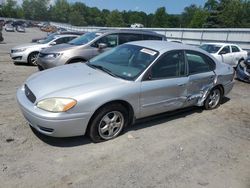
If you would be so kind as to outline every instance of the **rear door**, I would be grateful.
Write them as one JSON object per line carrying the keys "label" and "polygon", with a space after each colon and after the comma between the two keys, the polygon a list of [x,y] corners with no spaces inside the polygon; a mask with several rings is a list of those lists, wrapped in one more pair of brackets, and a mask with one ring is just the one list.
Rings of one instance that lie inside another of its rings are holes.
{"label": "rear door", "polygon": [[188,75],[187,94],[187,100],[185,106],[196,105],[199,100],[207,90],[211,88],[215,79],[216,75],[215,76],[214,70],[216,65],[214,61],[211,58],[204,54],[199,52],[188,50],[185,51],[186,60],[188,64],[188,71],[189,77]]}
{"label": "rear door", "polygon": [[234,45],[231,46],[233,57],[232,65],[235,66],[238,64],[239,60],[243,57],[242,53],[238,47]]}
{"label": "rear door", "polygon": [[188,79],[186,75],[186,69],[184,57],[184,53],[181,49],[176,51],[172,51],[165,54],[156,62],[154,64],[150,69],[144,76],[144,79],[141,84],[140,109],[141,107],[141,117],[143,117],[160,113],[181,108],[186,100],[186,86]]}

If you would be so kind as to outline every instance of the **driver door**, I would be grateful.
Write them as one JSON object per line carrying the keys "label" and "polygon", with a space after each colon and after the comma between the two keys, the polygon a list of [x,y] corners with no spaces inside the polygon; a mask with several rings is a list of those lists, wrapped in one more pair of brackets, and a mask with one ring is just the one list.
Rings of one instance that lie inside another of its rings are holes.
{"label": "driver door", "polygon": [[221,57],[222,62],[226,63],[227,64],[232,65],[233,63],[233,54],[231,53],[231,49],[229,45],[227,46],[226,46],[220,50],[219,54]]}
{"label": "driver door", "polygon": [[[111,49],[112,48],[116,47],[118,44],[118,34],[112,34],[104,36],[103,37],[99,39],[90,46],[94,47],[93,54],[92,52],[92,57],[94,57],[106,51]],[[101,48],[100,49],[99,44],[105,44],[106,46],[105,48]]]}
{"label": "driver door", "polygon": [[186,67],[184,57],[184,53],[181,49],[176,51],[172,51],[162,55],[162,56],[150,69],[144,76],[144,78],[141,84],[140,107],[141,113],[141,117],[143,117],[177,109],[182,107],[185,103],[187,94],[186,93],[186,89],[188,78],[186,75]]}

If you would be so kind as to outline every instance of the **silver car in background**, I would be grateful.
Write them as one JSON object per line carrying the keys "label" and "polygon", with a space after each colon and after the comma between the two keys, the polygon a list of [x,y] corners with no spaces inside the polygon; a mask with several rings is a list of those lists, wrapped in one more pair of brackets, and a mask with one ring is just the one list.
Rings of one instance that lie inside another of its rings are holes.
{"label": "silver car in background", "polygon": [[17,46],[11,49],[11,51],[10,55],[12,59],[15,63],[27,63],[31,65],[36,65],[37,56],[41,50],[52,46],[64,43],[66,43],[78,37],[78,35],[54,35],[48,37],[44,40],[42,40],[36,43],[30,43]]}
{"label": "silver car in background", "polygon": [[155,32],[142,30],[101,30],[96,32],[87,33],[81,37],[71,41],[67,44],[60,45],[47,49],[42,50],[39,56],[37,61],[39,70],[43,70],[57,66],[79,62],[85,62],[94,57],[112,48],[127,42],[145,40],[166,40],[166,37]]}
{"label": "silver car in background", "polygon": [[112,139],[119,135],[126,126],[133,123],[134,120],[161,113],[191,106],[201,106],[209,110],[218,107],[223,96],[227,95],[231,90],[234,84],[234,70],[231,66],[219,62],[209,54],[203,50],[186,45],[163,41],[139,41],[124,44],[110,50],[92,59],[86,63],[79,63],[62,66],[37,73],[31,76],[17,92],[17,99],[23,114],[31,126],[41,133],[49,136],[60,137],[83,135],[87,133],[94,142]]}

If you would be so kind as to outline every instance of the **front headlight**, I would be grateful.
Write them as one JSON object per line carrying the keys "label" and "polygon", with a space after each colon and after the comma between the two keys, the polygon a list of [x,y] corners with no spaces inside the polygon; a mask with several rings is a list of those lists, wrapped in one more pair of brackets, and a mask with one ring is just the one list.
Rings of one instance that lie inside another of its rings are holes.
{"label": "front headlight", "polygon": [[18,49],[14,49],[13,48],[12,53],[16,53],[25,51],[27,49],[25,48],[22,48]]}
{"label": "front headlight", "polygon": [[60,56],[61,55],[63,54],[59,53],[50,53],[52,54],[47,54],[46,57],[49,58],[56,58]]}
{"label": "front headlight", "polygon": [[65,112],[74,107],[77,103],[77,101],[73,99],[69,98],[47,98],[49,99],[45,99],[38,102],[36,106],[41,109],[46,110],[44,111],[55,112]]}

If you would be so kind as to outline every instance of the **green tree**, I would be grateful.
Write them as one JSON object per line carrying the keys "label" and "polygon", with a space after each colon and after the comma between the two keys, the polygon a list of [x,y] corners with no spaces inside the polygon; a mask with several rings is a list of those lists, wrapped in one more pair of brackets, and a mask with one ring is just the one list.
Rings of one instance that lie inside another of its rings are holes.
{"label": "green tree", "polygon": [[192,20],[196,12],[199,8],[194,4],[191,5],[187,7],[185,7],[184,11],[181,16],[181,27],[189,27]]}
{"label": "green tree", "polygon": [[154,26],[152,27],[160,27],[165,28],[169,26],[168,19],[168,13],[167,15],[165,7],[161,7],[157,9],[154,16],[152,25]]}
{"label": "green tree", "polygon": [[16,7],[17,9],[17,2],[14,0],[7,0],[5,4],[4,2],[4,6],[3,4],[1,11],[2,9],[2,15],[5,17],[11,17],[16,18],[17,16]]}
{"label": "green tree", "polygon": [[207,18],[208,18],[209,13],[200,8],[201,9],[197,9],[195,12],[189,25],[189,27],[194,28],[201,28],[205,27]]}
{"label": "green tree", "polygon": [[111,12],[110,13],[107,18],[107,26],[116,27],[123,27],[124,25],[124,21],[121,14],[118,10],[115,10]]}
{"label": "green tree", "polygon": [[67,23],[69,19],[69,16],[68,16],[70,12],[70,4],[66,1],[68,0],[56,0],[56,1],[54,5],[53,7],[52,5],[51,14],[51,19],[54,21],[62,22]]}
{"label": "green tree", "polygon": [[42,0],[44,1],[36,0],[23,0],[22,8],[23,10],[23,14],[26,19],[37,20],[45,21],[46,20],[49,18],[48,15],[48,6],[49,0]]}

